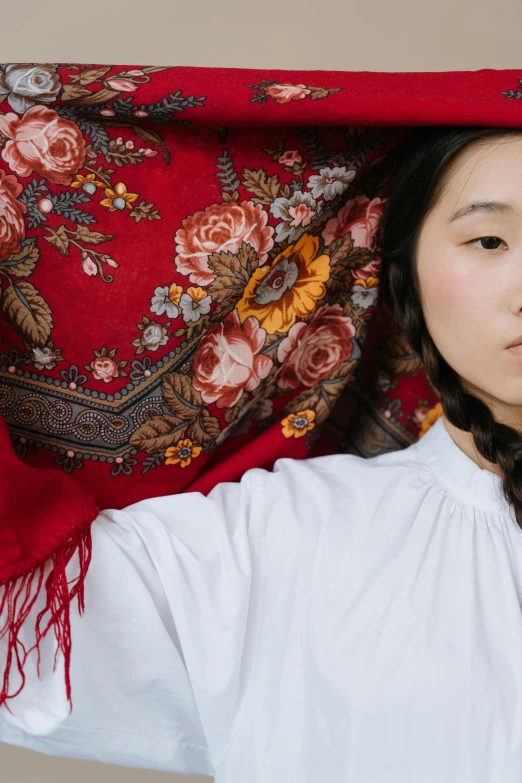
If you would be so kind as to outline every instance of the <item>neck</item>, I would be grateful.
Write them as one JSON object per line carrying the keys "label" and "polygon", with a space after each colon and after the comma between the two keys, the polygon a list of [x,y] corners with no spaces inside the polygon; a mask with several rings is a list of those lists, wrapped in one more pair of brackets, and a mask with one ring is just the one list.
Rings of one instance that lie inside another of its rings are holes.
{"label": "neck", "polygon": [[502,476],[499,466],[486,460],[479,453],[475,446],[472,434],[459,429],[449,422],[446,417],[442,415],[444,426],[455,443],[480,469],[487,470],[500,476]]}

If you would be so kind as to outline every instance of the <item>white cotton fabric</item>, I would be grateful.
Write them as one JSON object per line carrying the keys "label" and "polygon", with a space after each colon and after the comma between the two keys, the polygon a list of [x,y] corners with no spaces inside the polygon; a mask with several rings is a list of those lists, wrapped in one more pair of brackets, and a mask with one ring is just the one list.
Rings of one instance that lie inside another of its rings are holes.
{"label": "white cotton fabric", "polygon": [[[423,438],[407,448],[368,459],[349,454],[301,460],[280,459],[271,473],[258,468],[247,472],[241,482],[218,485],[206,498],[196,492],[142,501],[124,509],[104,511],[93,525],[93,555],[85,586],[86,611],[80,618],[75,600],[71,614],[73,711],[70,716],[64,689],[62,656],[51,673],[56,643],[51,633],[42,641],[42,679],[36,677],[36,650],[30,656],[25,690],[0,711],[0,741],[49,754],[178,773],[215,775],[217,783],[515,783],[522,781],[522,531],[502,494],[500,476],[481,469],[454,443],[440,418]],[[27,622],[27,644],[34,644],[34,618],[43,605],[43,597]],[[68,565],[69,580],[78,575],[77,560]],[[13,666],[13,693],[20,680]]]}

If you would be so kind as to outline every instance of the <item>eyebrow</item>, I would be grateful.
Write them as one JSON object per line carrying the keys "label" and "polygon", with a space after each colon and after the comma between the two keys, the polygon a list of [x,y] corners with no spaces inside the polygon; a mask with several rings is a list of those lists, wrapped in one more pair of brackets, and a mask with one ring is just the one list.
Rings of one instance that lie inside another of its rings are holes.
{"label": "eyebrow", "polygon": [[473,214],[481,212],[500,214],[511,214],[515,211],[512,205],[504,202],[490,201],[475,201],[463,206],[454,213],[448,220],[448,224],[460,218]]}

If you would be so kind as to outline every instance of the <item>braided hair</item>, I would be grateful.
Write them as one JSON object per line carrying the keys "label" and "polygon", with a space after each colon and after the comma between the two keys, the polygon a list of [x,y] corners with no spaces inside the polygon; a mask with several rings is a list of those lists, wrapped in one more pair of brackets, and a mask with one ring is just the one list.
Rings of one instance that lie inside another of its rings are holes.
{"label": "braided hair", "polygon": [[522,129],[462,126],[421,126],[405,139],[405,143],[397,151],[399,159],[391,184],[380,229],[380,241],[382,253],[381,294],[385,308],[405,334],[411,346],[421,359],[428,377],[439,396],[443,412],[450,423],[461,430],[471,433],[477,450],[488,461],[499,466],[503,478],[502,487],[505,498],[514,510],[517,523],[522,529],[522,433],[496,420],[487,404],[466,390],[461,378],[442,356],[429,333],[422,310],[416,260],[419,237],[424,219],[439,200],[443,191],[449,166],[468,144],[482,139],[509,136],[522,133]]}

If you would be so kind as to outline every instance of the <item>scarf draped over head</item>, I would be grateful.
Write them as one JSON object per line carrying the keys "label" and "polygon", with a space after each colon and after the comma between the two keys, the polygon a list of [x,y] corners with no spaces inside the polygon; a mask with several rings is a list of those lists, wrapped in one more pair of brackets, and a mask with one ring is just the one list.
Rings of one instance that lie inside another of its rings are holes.
{"label": "scarf draped over head", "polygon": [[[52,627],[64,655],[67,693],[71,705],[69,608],[75,595],[83,612],[83,584],[91,556],[90,527],[100,508],[120,508],[145,498],[187,491],[207,492],[220,481],[237,481],[249,467],[270,468],[276,459],[346,452],[367,456],[407,446],[419,438],[442,412],[436,393],[403,336],[392,328],[378,297],[381,263],[378,231],[398,154],[415,125],[522,125],[522,82],[517,71],[486,69],[468,72],[404,73],[262,70],[223,68],[16,63],[0,68],[0,637],[8,636],[8,659],[0,663],[0,706],[19,692],[27,655],[17,635],[40,590],[46,589],[46,610],[38,616],[35,645]],[[78,554],[79,578],[68,584],[64,568]],[[14,666],[22,678],[18,692],[8,692]]]}

